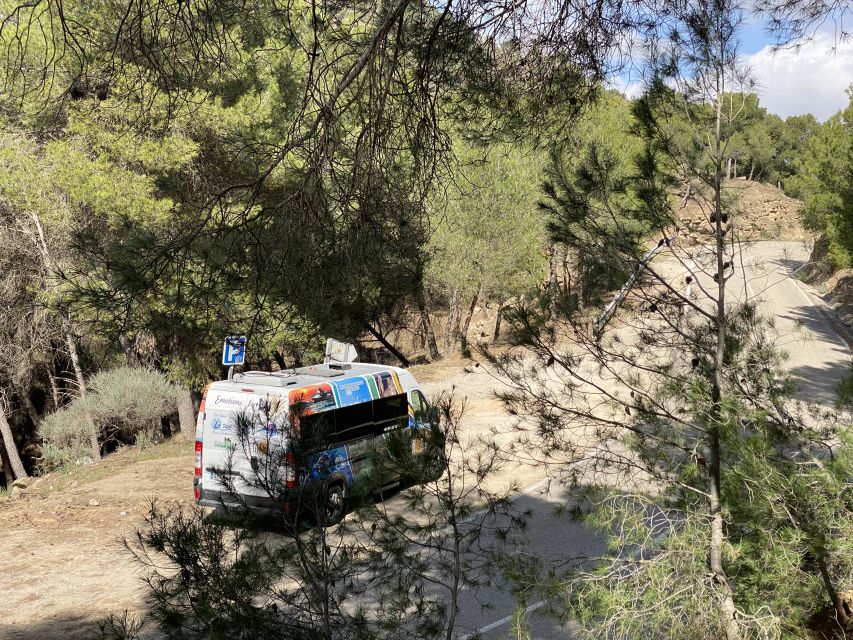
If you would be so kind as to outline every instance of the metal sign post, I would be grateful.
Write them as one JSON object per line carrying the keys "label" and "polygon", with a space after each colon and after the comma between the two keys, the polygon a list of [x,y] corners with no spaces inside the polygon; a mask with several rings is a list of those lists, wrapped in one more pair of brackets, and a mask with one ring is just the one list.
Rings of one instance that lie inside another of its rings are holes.
{"label": "metal sign post", "polygon": [[227,336],[224,341],[223,349],[222,364],[229,367],[228,374],[228,380],[232,379],[234,366],[243,365],[245,361],[246,344],[247,340],[246,336]]}

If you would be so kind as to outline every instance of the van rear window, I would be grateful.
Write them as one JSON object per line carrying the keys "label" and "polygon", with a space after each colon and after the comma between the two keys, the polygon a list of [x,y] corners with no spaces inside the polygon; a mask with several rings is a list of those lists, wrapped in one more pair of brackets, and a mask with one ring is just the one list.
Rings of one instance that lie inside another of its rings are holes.
{"label": "van rear window", "polygon": [[388,431],[406,427],[408,420],[408,408],[407,395],[403,393],[349,406],[307,415],[302,415],[299,419],[301,440],[313,448],[317,448],[382,434]]}

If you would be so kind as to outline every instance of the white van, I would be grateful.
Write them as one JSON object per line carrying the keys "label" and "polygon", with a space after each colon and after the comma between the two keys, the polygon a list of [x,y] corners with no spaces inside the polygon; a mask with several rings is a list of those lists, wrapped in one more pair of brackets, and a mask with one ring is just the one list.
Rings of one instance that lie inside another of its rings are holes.
{"label": "white van", "polygon": [[[330,524],[344,517],[348,499],[367,484],[373,490],[405,480],[406,472],[429,468],[432,477],[441,472],[444,449],[438,430],[437,417],[414,377],[405,369],[365,363],[341,364],[325,364],[272,373],[253,371],[235,374],[232,379],[213,382],[204,392],[197,423],[195,448],[196,454],[194,486],[195,499],[201,506],[245,508],[254,511],[267,511],[282,507],[288,511],[298,508],[299,495],[306,489],[322,491],[322,520]],[[377,469],[380,456],[384,462]]]}

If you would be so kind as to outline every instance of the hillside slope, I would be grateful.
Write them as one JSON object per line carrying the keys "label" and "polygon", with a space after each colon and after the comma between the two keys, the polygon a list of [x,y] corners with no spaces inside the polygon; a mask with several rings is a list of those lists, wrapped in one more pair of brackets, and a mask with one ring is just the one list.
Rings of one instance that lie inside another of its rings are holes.
{"label": "hillside slope", "polygon": [[[804,229],[800,221],[801,202],[787,196],[774,186],[765,183],[738,179],[724,181],[725,199],[730,202],[730,209],[734,212],[731,220],[737,239],[744,241],[773,240],[812,241],[812,235]],[[684,225],[685,237],[694,242],[706,243],[711,229],[709,222],[710,211],[694,193],[695,185],[691,190],[691,196],[685,200],[685,188],[677,194],[681,206],[677,212]]]}

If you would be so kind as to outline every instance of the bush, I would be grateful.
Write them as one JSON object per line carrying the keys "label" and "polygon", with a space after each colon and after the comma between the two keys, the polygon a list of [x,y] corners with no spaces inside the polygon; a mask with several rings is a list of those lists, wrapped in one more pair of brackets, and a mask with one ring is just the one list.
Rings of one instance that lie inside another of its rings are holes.
{"label": "bush", "polygon": [[129,442],[135,438],[137,434],[151,430],[153,425],[157,425],[161,418],[176,411],[180,390],[160,373],[149,369],[122,367],[116,369],[99,372],[90,379],[90,394],[83,403],[94,421],[101,428],[110,428],[123,439]]}
{"label": "bush", "polygon": [[46,441],[41,450],[41,456],[38,462],[37,469],[40,474],[44,474],[61,468],[68,467],[78,464],[86,460],[92,460],[93,455],[91,445],[82,441],[77,441],[65,446],[59,446]]}
{"label": "bush", "polygon": [[129,443],[136,442],[144,447],[145,443],[159,438],[161,418],[177,411],[180,389],[158,372],[142,368],[123,367],[97,373],[89,382],[90,394],[84,399],[77,399],[68,406],[46,416],[39,426],[39,432],[44,441],[42,458],[38,467],[44,472],[79,461],[92,454],[91,436],[94,429],[102,443],[107,440]]}

